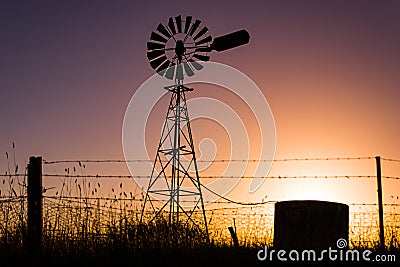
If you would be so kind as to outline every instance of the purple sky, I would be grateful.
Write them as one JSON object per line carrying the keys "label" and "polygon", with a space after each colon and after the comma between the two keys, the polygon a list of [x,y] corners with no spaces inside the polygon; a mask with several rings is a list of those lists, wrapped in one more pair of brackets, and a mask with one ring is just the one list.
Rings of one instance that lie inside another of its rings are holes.
{"label": "purple sky", "polygon": [[[94,158],[98,159],[123,158],[121,136],[124,113],[131,97],[140,84],[153,74],[146,57],[146,43],[152,30],[161,22],[165,23],[170,16],[191,15],[207,25],[212,35],[217,36],[245,27],[251,34],[250,44],[243,48],[219,54],[212,54],[212,60],[230,65],[245,73],[258,84],[270,104],[277,127],[277,157],[330,156],[373,156],[380,154],[385,157],[400,158],[399,118],[400,80],[400,28],[400,1],[228,1],[224,3],[216,1],[145,1],[138,3],[131,1],[0,1],[0,111],[1,125],[0,152],[11,151],[12,141],[17,145],[17,159],[22,165],[30,155],[41,155],[47,159],[71,159]],[[1,171],[6,165],[5,155],[0,162]]]}

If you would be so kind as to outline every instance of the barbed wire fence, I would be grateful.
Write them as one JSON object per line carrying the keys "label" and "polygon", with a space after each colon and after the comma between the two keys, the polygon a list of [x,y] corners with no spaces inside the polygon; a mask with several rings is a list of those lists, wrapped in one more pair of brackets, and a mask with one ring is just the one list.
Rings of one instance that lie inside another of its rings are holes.
{"label": "barbed wire fence", "polygon": [[[149,163],[149,160],[109,160],[68,160],[42,161],[44,168],[42,175],[44,179],[43,194],[43,234],[53,239],[70,237],[86,239],[90,236],[101,236],[112,228],[116,231],[128,223],[138,222],[143,202],[144,192],[139,188],[126,187],[123,182],[133,177],[129,173],[119,174],[106,174],[111,168],[103,166],[112,163],[119,163],[124,164],[128,162]],[[242,245],[251,245],[272,244],[273,239],[274,207],[276,200],[272,200],[256,202],[247,202],[237,201],[221,195],[207,187],[205,180],[210,179],[226,179],[239,178],[243,179],[264,178],[268,180],[281,179],[342,179],[346,180],[365,179],[377,179],[376,175],[371,173],[358,175],[270,175],[266,177],[242,176],[201,176],[203,189],[217,195],[220,199],[211,203],[207,203],[206,213],[211,235],[213,239],[222,244],[227,244],[231,243],[228,227],[234,225],[237,230],[237,235]],[[0,239],[3,243],[14,242],[23,236],[27,223],[27,170],[13,171],[9,168],[5,174],[0,174],[2,181],[0,187]],[[347,203],[350,208],[350,225],[349,236],[351,244],[356,247],[375,247],[379,242],[379,225],[378,202],[362,203]],[[384,203],[385,240],[387,246],[400,247],[400,207],[399,196],[393,195],[391,203]],[[354,161],[375,160],[375,157],[340,157],[336,158],[306,158],[274,159],[273,162],[288,163],[292,162],[339,161]],[[400,168],[400,160],[382,157],[380,161],[396,164],[395,171]],[[224,163],[233,162],[249,162],[256,163],[261,160],[221,160],[207,161]],[[380,177],[384,180],[396,181],[400,180],[400,176],[389,175]],[[103,174],[95,173],[88,171],[87,164],[96,164],[95,171],[102,170]],[[134,176],[138,179],[146,179],[150,176]]]}

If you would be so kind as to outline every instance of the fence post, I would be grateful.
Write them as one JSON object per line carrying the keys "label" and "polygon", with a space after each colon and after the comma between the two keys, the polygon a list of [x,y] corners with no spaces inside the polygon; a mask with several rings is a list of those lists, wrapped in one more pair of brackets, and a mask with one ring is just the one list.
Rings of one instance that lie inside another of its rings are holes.
{"label": "fence post", "polygon": [[28,206],[28,225],[27,248],[28,256],[33,260],[33,264],[37,264],[41,256],[42,252],[42,157],[30,157],[28,167],[28,186],[27,190]]}
{"label": "fence post", "polygon": [[380,243],[380,249],[382,250],[386,249],[385,248],[384,226],[383,207],[382,192],[381,171],[381,165],[380,156],[376,156],[375,158],[376,160],[377,180],[378,201],[379,215],[379,227],[380,233],[379,231]]}

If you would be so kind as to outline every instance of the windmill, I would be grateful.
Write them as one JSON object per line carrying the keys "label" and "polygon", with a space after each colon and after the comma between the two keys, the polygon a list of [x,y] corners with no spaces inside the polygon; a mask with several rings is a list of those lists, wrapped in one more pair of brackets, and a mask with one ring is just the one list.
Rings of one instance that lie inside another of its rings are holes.
{"label": "windmill", "polygon": [[[170,17],[166,25],[160,23],[150,36],[150,41],[147,42],[147,55],[151,67],[161,76],[174,81],[173,85],[164,87],[171,95],[167,113],[158,147],[141,214],[141,222],[146,218],[149,223],[158,218],[168,219],[169,225],[184,224],[190,223],[200,228],[204,227],[205,232],[208,238],[208,231],[200,180],[197,165],[185,93],[194,90],[185,86],[183,82],[185,76],[192,76],[204,67],[198,62],[210,60],[209,53],[213,51],[220,52],[249,43],[249,33],[245,30],[236,31],[229,34],[213,38],[209,35],[207,27],[201,25],[201,21],[188,16],[183,19],[181,15],[174,17]],[[152,197],[164,200],[162,204],[157,206]],[[187,203],[192,203],[188,209]]]}

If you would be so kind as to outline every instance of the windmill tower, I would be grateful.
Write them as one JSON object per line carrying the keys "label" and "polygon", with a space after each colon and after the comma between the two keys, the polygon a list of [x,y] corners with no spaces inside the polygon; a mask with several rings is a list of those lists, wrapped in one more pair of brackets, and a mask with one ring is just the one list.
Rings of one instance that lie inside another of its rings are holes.
{"label": "windmill tower", "polygon": [[[145,220],[149,222],[161,218],[166,219],[170,225],[183,224],[190,224],[203,229],[208,238],[208,230],[201,184],[197,166],[194,146],[185,94],[194,90],[184,85],[184,75],[193,76],[195,71],[201,70],[203,66],[197,61],[207,61],[211,58],[208,54],[212,51],[222,51],[248,43],[249,35],[247,31],[242,30],[218,37],[213,39],[208,33],[208,28],[202,25],[200,20],[193,21],[192,16],[187,16],[184,20],[181,15],[169,18],[167,25],[159,24],[156,31],[151,32],[150,40],[147,44],[147,56],[153,69],[160,75],[174,82],[171,86],[163,87],[171,93],[167,114],[165,118],[159,143],[141,214],[141,221]],[[162,200],[162,204],[157,200]]]}

